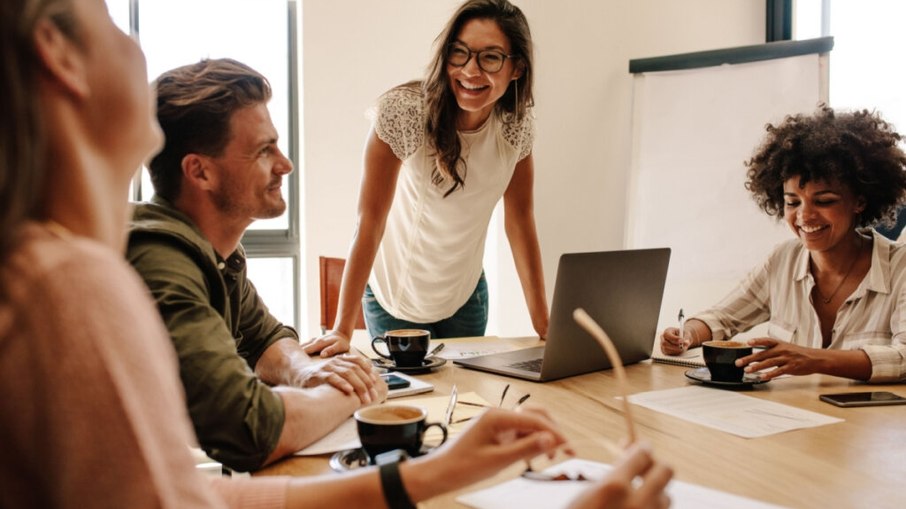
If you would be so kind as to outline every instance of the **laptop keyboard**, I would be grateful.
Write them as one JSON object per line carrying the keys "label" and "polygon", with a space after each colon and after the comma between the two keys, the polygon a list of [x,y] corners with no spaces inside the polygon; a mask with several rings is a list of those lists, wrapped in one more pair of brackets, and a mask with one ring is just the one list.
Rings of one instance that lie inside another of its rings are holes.
{"label": "laptop keyboard", "polygon": [[540,373],[542,365],[543,358],[530,359],[532,360],[518,362],[507,365],[507,367],[525,371]]}

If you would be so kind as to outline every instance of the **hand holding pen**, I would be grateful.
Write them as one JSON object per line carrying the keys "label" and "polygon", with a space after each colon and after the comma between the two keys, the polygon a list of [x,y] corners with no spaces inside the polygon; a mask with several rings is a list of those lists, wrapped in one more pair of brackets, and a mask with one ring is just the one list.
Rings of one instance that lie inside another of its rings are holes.
{"label": "hand holding pen", "polygon": [[686,328],[684,312],[680,308],[678,316],[678,327],[669,327],[664,330],[660,339],[660,346],[661,352],[667,355],[682,355],[693,343],[687,339],[685,334]]}

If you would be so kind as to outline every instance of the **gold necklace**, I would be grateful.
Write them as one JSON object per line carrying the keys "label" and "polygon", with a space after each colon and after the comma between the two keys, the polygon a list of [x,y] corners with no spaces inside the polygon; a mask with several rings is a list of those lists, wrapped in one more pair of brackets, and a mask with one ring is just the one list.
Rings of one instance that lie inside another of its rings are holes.
{"label": "gold necklace", "polygon": [[861,234],[859,237],[859,246],[855,255],[850,263],[849,267],[844,275],[830,296],[826,297],[822,297],[820,291],[817,286],[817,280],[816,283],[816,292],[824,304],[830,303],[851,273],[861,252],[863,241]]}

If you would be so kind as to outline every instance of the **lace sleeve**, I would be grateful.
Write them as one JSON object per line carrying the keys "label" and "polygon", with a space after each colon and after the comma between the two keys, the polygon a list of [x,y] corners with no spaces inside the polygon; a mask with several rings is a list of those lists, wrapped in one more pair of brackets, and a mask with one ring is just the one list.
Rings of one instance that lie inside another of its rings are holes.
{"label": "lace sleeve", "polygon": [[390,146],[395,156],[403,162],[410,156],[422,145],[424,136],[423,119],[424,106],[421,94],[413,90],[396,88],[389,91],[380,98],[374,116],[374,126],[375,132],[379,138]]}
{"label": "lace sleeve", "polygon": [[517,160],[522,161],[532,150],[535,133],[535,127],[533,114],[530,109],[521,121],[516,121],[512,114],[505,115],[503,119],[503,136],[505,140],[518,150],[519,155]]}

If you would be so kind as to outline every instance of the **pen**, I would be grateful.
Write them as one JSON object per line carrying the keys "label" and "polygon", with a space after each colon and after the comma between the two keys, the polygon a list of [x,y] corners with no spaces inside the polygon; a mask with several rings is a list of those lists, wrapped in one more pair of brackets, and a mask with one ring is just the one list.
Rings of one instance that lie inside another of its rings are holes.
{"label": "pen", "polygon": [[682,308],[680,307],[678,315],[679,328],[680,346],[682,350],[686,350],[685,333],[684,335],[685,329],[685,320],[684,313]]}
{"label": "pen", "polygon": [[457,403],[458,393],[456,385],[454,384],[451,391],[450,397],[446,411],[444,420],[446,426],[450,426],[452,422],[452,419],[455,407]]}

